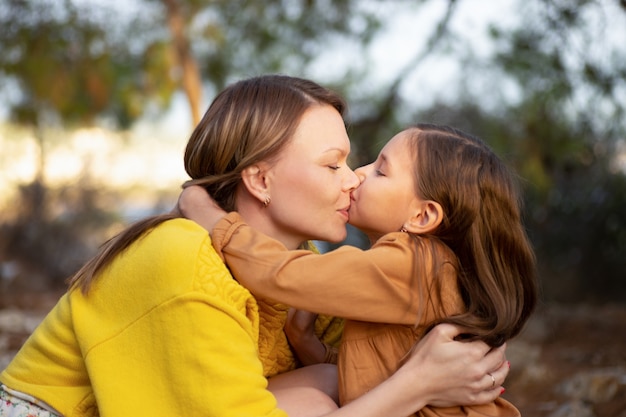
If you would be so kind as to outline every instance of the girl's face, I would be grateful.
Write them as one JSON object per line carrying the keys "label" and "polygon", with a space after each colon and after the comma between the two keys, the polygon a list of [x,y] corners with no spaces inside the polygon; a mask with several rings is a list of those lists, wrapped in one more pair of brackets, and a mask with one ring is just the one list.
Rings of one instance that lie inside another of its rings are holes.
{"label": "girl's face", "polygon": [[341,115],[330,105],[314,105],[304,114],[291,142],[279,157],[278,161],[269,168],[266,175],[271,203],[264,209],[266,215],[270,217],[268,234],[281,241],[289,247],[295,247],[304,241],[312,239],[339,242],[345,238],[350,204],[350,192],[359,185],[359,180],[353,171],[347,165],[350,143]]}
{"label": "girl's face", "polygon": [[405,130],[399,133],[390,140],[380,152],[375,162],[359,168],[355,171],[361,181],[361,185],[352,194],[352,204],[350,210],[350,223],[364,232],[372,244],[384,234],[400,230],[405,222],[411,217],[422,200],[416,196],[414,179],[413,175],[414,165],[413,153],[409,147],[409,132]]}

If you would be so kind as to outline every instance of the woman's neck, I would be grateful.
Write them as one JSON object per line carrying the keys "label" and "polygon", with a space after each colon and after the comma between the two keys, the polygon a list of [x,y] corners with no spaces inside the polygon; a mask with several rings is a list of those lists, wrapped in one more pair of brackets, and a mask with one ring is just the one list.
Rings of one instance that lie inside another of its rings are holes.
{"label": "woman's neck", "polygon": [[294,250],[299,248],[307,239],[290,233],[286,233],[276,225],[263,206],[257,201],[251,201],[251,204],[238,204],[237,211],[248,225],[258,231],[263,233],[272,238],[279,241],[289,250]]}

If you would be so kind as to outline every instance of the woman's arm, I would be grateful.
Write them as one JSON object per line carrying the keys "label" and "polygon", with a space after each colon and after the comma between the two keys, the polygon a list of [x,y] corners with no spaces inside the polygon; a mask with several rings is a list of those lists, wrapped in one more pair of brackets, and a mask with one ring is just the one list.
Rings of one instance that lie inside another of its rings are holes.
{"label": "woman's arm", "polygon": [[[503,391],[502,384],[508,374],[509,367],[504,355],[505,346],[492,350],[482,342],[465,343],[453,340],[462,331],[454,325],[442,324],[436,327],[423,338],[415,348],[406,364],[387,380],[366,394],[329,415],[334,417],[353,416],[382,416],[409,415],[428,405],[443,407],[461,404],[476,405],[488,403],[496,399]],[[489,375],[493,375],[495,384]]]}
{"label": "woman's arm", "polygon": [[[443,324],[431,331],[414,349],[407,363],[391,377],[373,390],[340,409],[323,393],[318,381],[310,381],[311,375],[300,375],[296,381],[290,379],[291,373],[283,374],[286,378],[282,381],[279,375],[275,381],[270,380],[270,388],[274,390],[279,402],[279,406],[283,406],[291,417],[309,417],[382,416],[410,415],[427,404],[443,407],[460,403],[471,405],[489,403],[499,396],[502,390],[500,385],[508,373],[508,364],[504,359],[504,348],[491,351],[483,342],[462,343],[453,340],[460,330],[451,325]],[[304,372],[316,366],[297,369],[293,372]],[[497,382],[495,387],[488,372],[492,374]],[[330,365],[315,365],[321,367]],[[330,378],[337,378],[334,374]]]}

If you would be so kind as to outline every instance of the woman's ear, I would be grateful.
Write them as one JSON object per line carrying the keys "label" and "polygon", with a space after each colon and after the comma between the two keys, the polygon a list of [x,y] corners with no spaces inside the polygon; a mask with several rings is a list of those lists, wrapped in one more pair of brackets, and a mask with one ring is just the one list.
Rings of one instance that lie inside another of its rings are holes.
{"label": "woman's ear", "polygon": [[244,169],[241,175],[243,184],[251,195],[252,195],[262,203],[268,201],[270,195],[269,190],[268,183],[266,179],[266,167],[262,164],[256,164]]}
{"label": "woman's ear", "polygon": [[442,222],[444,213],[440,204],[431,200],[421,201],[418,205],[417,210],[413,216],[407,220],[403,226],[403,229],[411,233],[422,234],[429,233],[435,230]]}

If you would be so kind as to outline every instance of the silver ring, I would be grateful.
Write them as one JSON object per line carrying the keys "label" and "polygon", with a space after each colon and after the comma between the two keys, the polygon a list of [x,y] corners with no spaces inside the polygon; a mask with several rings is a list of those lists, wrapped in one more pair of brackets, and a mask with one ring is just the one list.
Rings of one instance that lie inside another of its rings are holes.
{"label": "silver ring", "polygon": [[495,377],[490,373],[488,373],[486,374],[490,376],[492,380],[492,384],[491,388],[494,388],[495,386]]}

